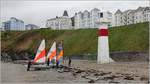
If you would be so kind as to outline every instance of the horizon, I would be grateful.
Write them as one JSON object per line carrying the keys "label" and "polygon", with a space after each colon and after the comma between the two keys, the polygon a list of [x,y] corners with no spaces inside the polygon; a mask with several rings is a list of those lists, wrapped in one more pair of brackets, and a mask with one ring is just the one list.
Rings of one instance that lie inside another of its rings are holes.
{"label": "horizon", "polygon": [[[2,26],[2,22],[4,22],[10,19],[10,17],[16,17],[16,18],[24,21],[25,25],[30,24],[34,24],[43,28],[45,27],[46,21],[47,19],[54,18],[57,16],[59,17],[63,15],[63,11],[66,10],[67,10],[69,17],[73,17],[75,13],[80,11],[83,12],[84,10],[88,10],[89,11],[94,8],[96,8],[100,9],[101,12],[109,11],[110,12],[113,14],[119,9],[122,11],[129,10],[127,9],[132,9],[134,10],[138,8],[139,7],[145,7],[149,6],[149,4],[147,0],[143,1],[21,1],[13,1],[5,0],[7,1],[1,0],[1,17],[0,15],[1,21],[0,26]],[[102,5],[99,5],[100,4]]]}

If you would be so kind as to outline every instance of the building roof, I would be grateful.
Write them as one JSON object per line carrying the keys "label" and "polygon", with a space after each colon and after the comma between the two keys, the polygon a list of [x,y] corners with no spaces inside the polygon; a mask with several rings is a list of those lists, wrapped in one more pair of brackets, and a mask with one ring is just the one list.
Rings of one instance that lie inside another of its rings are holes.
{"label": "building roof", "polygon": [[122,13],[120,9],[118,9],[115,14],[122,14]]}
{"label": "building roof", "polygon": [[127,10],[123,12],[124,14],[133,13],[134,13],[134,10]]}
{"label": "building roof", "polygon": [[63,16],[68,16],[68,14],[66,10],[65,10],[63,14]]}
{"label": "building roof", "polygon": [[126,10],[123,12],[122,12],[118,9],[115,14],[123,14],[121,13],[125,14],[134,13],[140,11],[150,11],[150,7],[139,7],[135,10]]}
{"label": "building roof", "polygon": [[88,17],[90,17],[90,11],[89,13],[86,9],[83,13],[83,15],[84,17],[84,14],[88,14]]}
{"label": "building roof", "polygon": [[32,24],[28,24],[25,26],[36,26],[38,25]]}
{"label": "building roof", "polygon": [[143,11],[144,9],[144,7],[139,7],[139,8],[135,10],[139,11]]}
{"label": "building roof", "polygon": [[47,21],[54,20],[56,20],[56,18],[50,18],[52,19],[48,19]]}
{"label": "building roof", "polygon": [[79,10],[78,14],[82,14],[81,10],[80,12]]}
{"label": "building roof", "polygon": [[109,11],[107,11],[108,14],[113,14]]}
{"label": "building roof", "polygon": [[131,10],[130,13],[135,13],[135,10]]}
{"label": "building roof", "polygon": [[88,12],[86,9],[84,12]]}
{"label": "building roof", "polygon": [[13,17],[9,18],[12,20],[19,21],[17,18]]}
{"label": "building roof", "polygon": [[149,11],[150,13],[150,7],[145,7],[144,11]]}
{"label": "building roof", "polygon": [[9,18],[12,20],[16,20],[14,21],[24,23],[24,21],[22,20],[20,20],[14,17]]}
{"label": "building roof", "polygon": [[140,7],[136,9],[135,12],[142,11],[150,11],[150,7]]}
{"label": "building roof", "polygon": [[95,8],[90,11],[92,11],[96,10],[97,11],[101,11],[97,8]]}
{"label": "building roof", "polygon": [[24,23],[24,21],[20,20],[21,23]]}

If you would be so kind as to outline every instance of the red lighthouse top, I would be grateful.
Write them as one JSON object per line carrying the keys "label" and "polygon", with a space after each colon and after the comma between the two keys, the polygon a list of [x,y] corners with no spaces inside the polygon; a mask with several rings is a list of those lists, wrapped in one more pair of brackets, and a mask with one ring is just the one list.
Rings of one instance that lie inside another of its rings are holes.
{"label": "red lighthouse top", "polygon": [[108,36],[108,29],[104,28],[102,28],[98,30],[98,35],[101,36]]}

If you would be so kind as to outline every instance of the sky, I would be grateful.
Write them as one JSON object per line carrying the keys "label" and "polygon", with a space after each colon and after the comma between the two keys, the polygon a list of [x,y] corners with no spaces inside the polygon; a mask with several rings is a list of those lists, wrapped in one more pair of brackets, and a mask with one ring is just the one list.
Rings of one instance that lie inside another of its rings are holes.
{"label": "sky", "polygon": [[41,27],[45,27],[46,21],[47,19],[54,18],[57,16],[62,16],[64,10],[67,10],[70,17],[74,16],[75,13],[81,11],[87,10],[89,11],[94,8],[97,8],[101,10],[99,11],[109,11],[113,13],[115,13],[117,9],[121,9],[119,10],[124,11],[130,9],[136,9],[140,6],[145,7],[150,5],[148,4],[150,4],[148,0],[129,0],[123,1],[111,0],[107,1],[105,0],[97,1],[99,0],[92,1],[88,1],[84,0],[80,1],[76,0],[78,1],[58,1],[38,0],[26,0],[28,1],[22,0],[1,0],[0,6],[0,28],[2,24],[2,22],[6,21],[10,19],[10,17],[15,17],[24,21],[26,26],[26,24],[33,24],[37,25]]}

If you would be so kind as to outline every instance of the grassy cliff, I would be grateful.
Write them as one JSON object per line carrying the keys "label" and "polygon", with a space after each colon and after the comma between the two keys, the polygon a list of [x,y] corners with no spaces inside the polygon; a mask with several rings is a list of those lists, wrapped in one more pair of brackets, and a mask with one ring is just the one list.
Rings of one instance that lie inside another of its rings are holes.
{"label": "grassy cliff", "polygon": [[[1,32],[1,46],[2,52],[5,51],[21,52],[22,51],[33,53],[36,53],[36,51],[40,43],[43,38],[46,40],[46,49],[49,50],[54,40],[58,41],[63,40],[64,42],[65,55],[70,55],[85,54],[89,53],[92,54],[96,54],[97,52],[97,44],[98,42],[97,29],[87,29],[69,30],[53,30],[44,28],[42,29],[26,31],[9,31]],[[149,23],[147,22],[143,23],[135,24],[132,25],[124,26],[109,28],[109,35],[110,51],[148,51],[149,47]]]}

